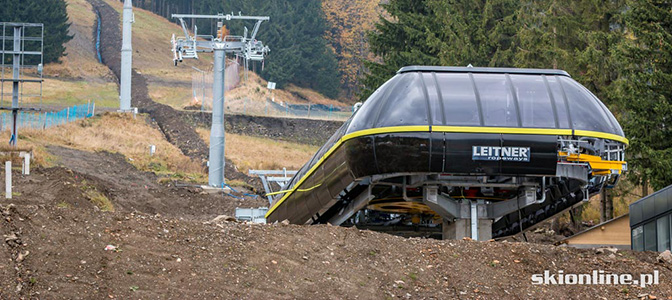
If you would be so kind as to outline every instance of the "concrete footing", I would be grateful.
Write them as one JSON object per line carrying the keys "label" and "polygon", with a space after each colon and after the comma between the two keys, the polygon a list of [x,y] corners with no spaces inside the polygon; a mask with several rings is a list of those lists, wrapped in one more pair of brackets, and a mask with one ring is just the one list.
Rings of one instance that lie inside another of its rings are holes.
{"label": "concrete footing", "polygon": [[231,189],[228,187],[221,188],[209,186],[207,185],[202,185],[201,188],[203,191],[209,194],[227,193],[231,193]]}
{"label": "concrete footing", "polygon": [[[452,239],[457,240],[467,237],[474,239],[471,234],[471,219],[457,219],[453,221],[449,221],[444,219],[442,224],[443,236],[444,240],[448,239]],[[478,236],[477,240],[486,241],[492,238],[492,228],[493,220],[485,219],[478,219]]]}

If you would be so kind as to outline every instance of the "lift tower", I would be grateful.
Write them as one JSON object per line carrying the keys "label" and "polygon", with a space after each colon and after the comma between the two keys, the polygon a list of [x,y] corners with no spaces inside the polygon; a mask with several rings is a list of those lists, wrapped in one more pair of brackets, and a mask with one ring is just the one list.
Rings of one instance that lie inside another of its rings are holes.
{"label": "lift tower", "polygon": [[[204,15],[173,14],[172,17],[179,20],[183,29],[184,37],[177,38],[173,34],[172,41],[174,58],[173,59],[175,65],[187,58],[198,59],[198,53],[214,53],[213,107],[209,155],[209,186],[221,187],[225,181],[224,172],[225,165],[224,148],[225,144],[224,127],[224,83],[225,57],[227,53],[236,54],[243,57],[247,61],[263,61],[270,49],[256,38],[261,22],[271,19],[267,16],[247,16],[228,14]],[[249,20],[256,21],[250,37],[246,28],[243,36],[226,35],[222,34],[217,36],[209,35],[198,35],[197,29],[194,25],[194,34],[190,35],[184,18],[216,20],[218,30],[223,27],[223,21],[240,20]]]}

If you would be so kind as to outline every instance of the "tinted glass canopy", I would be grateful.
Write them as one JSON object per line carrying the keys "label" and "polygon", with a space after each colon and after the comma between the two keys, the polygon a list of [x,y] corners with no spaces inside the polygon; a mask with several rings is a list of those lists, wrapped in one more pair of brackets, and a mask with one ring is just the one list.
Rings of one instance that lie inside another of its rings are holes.
{"label": "tinted glass canopy", "polygon": [[560,70],[528,69],[452,67],[434,67],[414,66],[403,68],[391,79],[374,92],[353,117],[347,128],[347,133],[367,129],[384,127],[422,125],[443,126],[538,128],[586,130],[624,136],[623,131],[613,115],[600,100],[584,87],[575,81],[565,72]]}

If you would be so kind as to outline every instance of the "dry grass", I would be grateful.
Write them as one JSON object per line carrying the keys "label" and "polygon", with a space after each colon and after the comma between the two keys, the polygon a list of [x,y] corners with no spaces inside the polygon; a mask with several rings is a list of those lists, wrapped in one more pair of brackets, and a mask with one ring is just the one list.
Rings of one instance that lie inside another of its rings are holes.
{"label": "dry grass", "polygon": [[89,186],[85,179],[80,187],[84,193],[84,194],[89,200],[93,204],[97,207],[104,212],[114,212],[115,210],[113,203],[109,199],[109,198],[102,193],[97,190],[95,186]]}
{"label": "dry grass", "polygon": [[[176,109],[181,109],[189,104],[192,99],[192,91],[191,87],[177,86],[168,86],[155,83],[149,85],[149,93],[150,97],[156,101],[170,106]],[[199,97],[200,100],[200,94]]]}
{"label": "dry grass", "polygon": [[[274,140],[226,133],[226,146],[225,150],[227,158],[231,159],[241,172],[246,172],[250,169],[280,169],[284,168],[297,170],[305,164],[318,149],[318,147],[309,145]],[[209,144],[209,139],[210,131],[202,128],[197,128],[198,132],[205,141]]]}
{"label": "dry grass", "polygon": [[[190,60],[175,67],[172,61],[173,56],[171,51],[172,47],[170,42],[172,34],[182,35],[182,30],[180,26],[148,11],[138,8],[134,8],[135,22],[133,25],[133,58],[134,68],[139,70],[144,74],[158,76],[170,80],[182,80],[191,82],[191,66],[195,66],[201,69],[205,69],[212,64],[212,55],[204,55],[198,60]],[[123,8],[123,2],[112,0],[104,0],[120,13],[120,19]]]}
{"label": "dry grass", "polygon": [[[191,177],[200,182],[205,176],[205,170],[199,162],[194,162],[180,152],[181,151],[167,141],[159,130],[150,126],[142,115],[134,119],[128,114],[106,113],[100,117],[82,120],[45,130],[25,130],[20,133],[19,144],[23,146],[32,146],[36,151],[36,156],[47,155],[43,148],[47,145],[56,145],[74,148],[87,151],[102,151],[117,152],[131,159],[131,163],[141,170],[150,171],[160,174]],[[157,149],[154,156],[149,156],[149,145],[156,145]],[[51,158],[47,156],[43,161],[49,167]],[[8,132],[3,132],[2,137],[6,136]]]}
{"label": "dry grass", "polygon": [[[285,102],[293,104],[319,104],[339,106],[344,106],[345,104],[336,100],[328,98],[312,90],[298,87],[293,85],[289,85],[284,89],[278,89],[273,92],[276,102]],[[249,72],[247,82],[241,79],[239,86],[227,93],[226,97],[229,99],[239,99],[248,98],[252,101],[262,102],[271,98],[271,93],[267,88],[268,82],[253,72]],[[239,75],[243,76],[242,69]]]}

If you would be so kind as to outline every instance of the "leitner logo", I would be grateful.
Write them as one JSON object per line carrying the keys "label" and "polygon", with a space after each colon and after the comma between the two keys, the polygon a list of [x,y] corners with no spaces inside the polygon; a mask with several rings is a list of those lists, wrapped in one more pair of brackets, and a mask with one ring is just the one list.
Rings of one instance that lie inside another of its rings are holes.
{"label": "leitner logo", "polygon": [[484,146],[472,146],[472,160],[504,161],[525,162],[530,162],[530,147],[506,147]]}

